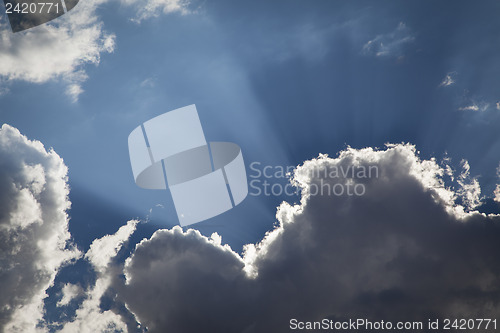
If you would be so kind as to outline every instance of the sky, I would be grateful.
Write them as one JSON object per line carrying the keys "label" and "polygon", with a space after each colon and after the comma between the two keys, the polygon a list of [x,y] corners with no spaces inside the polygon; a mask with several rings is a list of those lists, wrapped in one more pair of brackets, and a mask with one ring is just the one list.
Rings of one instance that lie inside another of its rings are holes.
{"label": "sky", "polygon": [[[500,178],[500,67],[499,2],[483,1],[480,5],[467,1],[286,1],[82,0],[73,10],[49,23],[13,34],[4,10],[0,16],[0,159],[0,262],[0,325],[5,332],[286,332],[292,317],[302,321],[339,320],[361,317],[377,320],[421,320],[451,318],[494,318],[500,314],[498,261]],[[250,186],[248,198],[230,211],[189,227],[180,228],[170,192],[138,188],[133,179],[127,143],[129,132],[152,117],[195,103],[207,141],[232,141],[241,147]],[[316,193],[318,188],[335,188],[336,184],[362,187],[363,195]],[[302,191],[292,195],[259,193],[265,180],[279,189],[291,184]],[[342,173],[337,177],[324,177],[334,171],[373,166],[378,172],[370,177]],[[266,165],[272,176],[261,175]]]}

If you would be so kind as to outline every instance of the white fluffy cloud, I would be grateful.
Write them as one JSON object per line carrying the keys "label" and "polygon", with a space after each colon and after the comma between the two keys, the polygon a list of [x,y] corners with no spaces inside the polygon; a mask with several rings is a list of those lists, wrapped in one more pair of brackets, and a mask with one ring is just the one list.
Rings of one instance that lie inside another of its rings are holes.
{"label": "white fluffy cloud", "polygon": [[215,235],[212,240],[204,237],[197,231],[191,230],[184,233],[180,227],[175,227],[171,230],[159,230],[148,240],[144,240],[137,246],[134,256],[127,260],[125,272],[127,279],[125,286],[116,285],[121,281],[115,281],[114,287],[121,290],[120,294],[129,308],[137,315],[141,323],[148,328],[148,332],[190,332],[203,327],[204,332],[232,332],[243,331],[240,327],[236,330],[235,322],[241,325],[248,320],[244,302],[252,302],[248,298],[250,290],[246,288],[247,282],[244,271],[244,264],[241,258],[228,247],[221,246]]}
{"label": "white fluffy cloud", "polygon": [[[0,308],[0,331],[17,333],[47,332],[48,328],[43,321],[44,309],[43,299],[47,296],[46,291],[53,283],[55,277],[61,266],[81,257],[81,252],[74,248],[70,240],[67,211],[71,204],[68,198],[67,169],[62,160],[53,150],[47,151],[41,142],[29,140],[16,129],[4,124],[0,130],[0,280],[1,287]],[[60,332],[126,332],[126,326],[121,317],[111,311],[101,311],[99,302],[109,286],[114,275],[110,271],[116,268],[110,263],[135,229],[138,221],[130,221],[114,234],[94,240],[85,256],[97,273],[96,284],[86,291],[78,284],[64,284],[57,307],[65,307],[76,297],[85,296],[85,299],[70,322],[60,323]]]}
{"label": "white fluffy cloud", "polygon": [[[260,244],[247,246],[243,258],[221,243],[217,234],[210,239],[193,230],[184,232],[179,228],[158,231],[148,240],[143,240],[125,264],[126,281],[115,278],[113,288],[118,296],[150,332],[198,332],[202,331],[231,332],[288,332],[290,318],[312,321],[324,318],[343,319],[360,317],[375,320],[424,320],[446,316],[457,318],[495,317],[499,315],[500,270],[497,264],[500,247],[500,216],[486,216],[457,204],[456,200],[466,201],[478,195],[474,183],[464,182],[468,175],[461,175],[465,186],[459,192],[446,187],[442,177],[449,172],[438,165],[435,160],[420,160],[413,145],[395,145],[379,151],[371,149],[348,149],[334,159],[324,155],[305,163],[297,169],[294,180],[303,190],[302,203],[293,206],[283,202],[276,215],[280,225],[267,235]],[[331,177],[334,169],[365,168],[372,166],[378,171],[370,177],[350,176]],[[335,186],[363,186],[365,195],[325,195]],[[324,195],[314,195],[319,188],[325,188]]]}
{"label": "white fluffy cloud", "polygon": [[112,52],[114,48],[114,35],[103,31],[103,24],[99,20],[95,12],[100,1],[81,1],[73,10],[57,19],[55,23],[42,25],[20,33],[12,33],[7,22],[0,22],[0,74],[5,81],[18,80],[39,83],[55,79],[63,79],[68,81],[67,93],[75,100],[82,91],[80,84],[87,78],[83,69],[86,64],[98,64],[102,52]]}
{"label": "white fluffy cloud", "polygon": [[45,290],[51,285],[60,266],[81,254],[69,244],[70,235],[68,231],[68,217],[66,212],[69,207],[67,180],[67,169],[62,160],[53,150],[47,151],[39,141],[30,141],[17,130],[4,124],[0,130],[0,281],[1,288],[0,309],[0,328],[6,332],[35,332],[37,321],[42,318]]}
{"label": "white fluffy cloud", "polygon": [[[85,65],[99,63],[101,54],[113,52],[115,45],[115,34],[105,31],[104,24],[97,14],[99,5],[113,0],[82,0],[73,10],[48,24],[41,25],[20,33],[12,33],[4,17],[0,17],[0,85],[0,94],[7,91],[8,82],[14,80],[20,80],[37,83],[41,83],[56,79],[61,79],[67,82],[66,94],[75,102],[83,91],[81,84],[88,78],[85,72]],[[149,0],[145,1],[133,0],[116,0],[136,8],[138,13],[137,19],[139,20],[162,13],[178,12],[187,13],[187,3],[179,0]]]}
{"label": "white fluffy cloud", "polygon": [[494,191],[494,201],[499,202],[500,202],[500,185],[496,185],[496,187]]}
{"label": "white fluffy cloud", "polygon": [[110,310],[102,311],[100,308],[101,299],[110,285],[114,274],[114,267],[111,263],[113,258],[115,257],[122,246],[136,229],[137,221],[129,221],[126,225],[122,226],[115,234],[105,236],[99,239],[94,240],[85,256],[97,271],[97,279],[95,284],[87,293],[86,298],[82,304],[76,312],[76,316],[71,322],[65,323],[62,329],[57,332],[66,333],[71,333],[75,332],[84,333],[107,332],[127,332],[127,326],[120,316]]}

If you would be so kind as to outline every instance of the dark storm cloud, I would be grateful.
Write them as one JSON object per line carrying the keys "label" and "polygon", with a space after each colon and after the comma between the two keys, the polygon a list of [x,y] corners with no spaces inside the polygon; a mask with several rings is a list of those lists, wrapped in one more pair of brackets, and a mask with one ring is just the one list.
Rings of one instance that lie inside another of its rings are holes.
{"label": "dark storm cloud", "polygon": [[[496,257],[500,250],[500,218],[467,211],[454,202],[466,193],[445,188],[442,178],[445,171],[433,160],[420,160],[412,145],[396,145],[380,151],[347,149],[336,160],[323,155],[302,165],[295,174],[295,181],[304,190],[301,205],[281,204],[277,214],[280,225],[257,245],[248,245],[243,258],[221,245],[217,234],[208,239],[193,230],[184,232],[179,228],[158,231],[148,240],[142,240],[125,266],[126,282],[115,278],[114,287],[119,297],[150,332],[288,332],[290,318],[310,321],[328,318],[344,319],[361,317],[376,320],[425,320],[429,318],[456,317],[472,318],[493,317],[499,314],[500,270]],[[355,186],[365,189],[364,195],[327,195],[328,187]],[[335,171],[365,168],[373,167],[371,177],[359,174],[334,177]],[[319,188],[324,188],[324,195],[317,194]]]}

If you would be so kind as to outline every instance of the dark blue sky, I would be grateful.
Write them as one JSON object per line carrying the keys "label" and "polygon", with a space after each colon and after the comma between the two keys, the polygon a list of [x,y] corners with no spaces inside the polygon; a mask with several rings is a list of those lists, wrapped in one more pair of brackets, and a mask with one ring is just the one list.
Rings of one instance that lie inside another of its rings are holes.
{"label": "dark blue sky", "polygon": [[[196,11],[185,15],[174,13],[149,19],[137,24],[128,19],[134,15],[131,9],[112,2],[101,6],[97,12],[104,23],[104,30],[117,34],[114,53],[102,54],[99,66],[85,66],[88,78],[82,86],[85,91],[75,104],[62,93],[66,83],[57,81],[38,84],[15,81],[10,84],[10,92],[0,97],[1,120],[16,127],[26,136],[39,140],[62,156],[69,168],[72,204],[70,228],[77,243],[85,249],[94,238],[114,231],[129,219],[150,217],[152,222],[140,226],[143,236],[149,236],[155,229],[178,224],[168,192],[140,190],[134,183],[128,157],[127,136],[139,124],[166,111],[196,103],[208,141],[233,141],[241,146],[247,166],[253,161],[276,166],[296,165],[321,153],[335,154],[348,145],[356,148],[381,147],[388,142],[409,142],[415,144],[423,158],[449,156],[457,167],[461,159],[469,159],[472,176],[478,176],[485,195],[491,195],[496,181],[496,169],[500,160],[498,128],[500,113],[495,104],[499,101],[500,5],[497,1],[484,1],[479,5],[469,1],[437,2],[431,1],[212,1],[192,4]],[[275,208],[284,197],[248,197],[243,204],[229,212],[196,226],[206,235],[218,231],[225,241],[240,249],[242,244],[259,240],[274,223]],[[448,74],[454,82],[447,86],[441,84]]]}

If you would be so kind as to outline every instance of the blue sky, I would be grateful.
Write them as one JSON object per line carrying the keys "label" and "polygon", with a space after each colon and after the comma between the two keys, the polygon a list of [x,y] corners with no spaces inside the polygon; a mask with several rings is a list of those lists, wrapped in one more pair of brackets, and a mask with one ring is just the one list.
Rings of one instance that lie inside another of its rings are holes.
{"label": "blue sky", "polygon": [[[192,3],[195,12],[184,15],[177,13],[151,18],[138,24],[130,21],[134,11],[115,2],[106,3],[97,10],[106,31],[116,34],[116,46],[112,54],[103,53],[98,66],[83,66],[89,78],[81,85],[85,91],[75,103],[63,94],[65,82],[52,81],[36,84],[15,81],[9,85],[11,92],[1,97],[2,120],[57,151],[69,167],[72,196],[80,198],[72,206],[91,208],[95,201],[114,206],[107,222],[87,222],[88,228],[74,227],[89,235],[102,233],[124,223],[122,216],[144,218],[152,207],[159,224],[176,225],[175,216],[154,207],[159,203],[172,210],[168,194],[137,189],[131,177],[126,142],[127,135],[137,124],[169,110],[193,103],[197,105],[208,139],[237,142],[242,148],[246,162],[258,161],[272,165],[296,165],[321,153],[335,154],[347,145],[359,148],[367,146],[381,147],[386,143],[410,142],[416,145],[424,157],[449,155],[456,162],[468,158],[474,175],[480,175],[486,189],[492,191],[499,159],[496,125],[500,111],[496,109],[498,70],[494,13],[499,5],[489,1],[480,7],[464,2],[437,6],[428,2],[352,2],[242,2],[217,1],[213,3]],[[245,234],[254,229],[259,231],[242,242],[255,241],[273,224],[274,210],[279,201],[266,198],[250,198],[230,216],[217,218],[225,225],[240,219]],[[451,86],[439,86],[450,72],[455,79]],[[459,110],[470,106],[486,106],[486,110]],[[86,223],[77,215],[72,214],[72,224]]]}
{"label": "blue sky", "polygon": [[[135,185],[130,166],[127,143],[128,134],[141,123],[167,111],[195,103],[208,141],[234,141],[241,147],[247,167],[254,161],[273,166],[298,165],[323,153],[334,157],[345,148],[383,147],[387,143],[412,143],[424,158],[451,159],[450,165],[459,171],[462,158],[469,162],[471,175],[478,178],[484,197],[492,198],[498,180],[497,170],[500,160],[500,137],[497,132],[500,121],[500,33],[500,4],[496,1],[484,1],[479,5],[469,1],[233,1],[193,1],[182,10],[160,12],[137,23],[130,19],[137,18],[141,5],[130,1],[98,1],[88,26],[96,26],[102,35],[115,34],[113,52],[100,50],[95,65],[81,57],[62,74],[48,74],[44,79],[20,78],[0,68],[0,85],[5,91],[0,97],[0,120],[18,129],[31,140],[35,139],[57,152],[68,166],[71,204],[69,229],[77,246],[86,252],[94,239],[113,233],[132,218],[150,221],[139,225],[133,243],[161,228],[171,228],[178,223],[169,192],[142,190]],[[284,200],[297,203],[299,198],[250,196],[235,209],[195,226],[203,235],[220,234],[223,241],[240,253],[244,244],[258,242],[276,223],[276,207]],[[75,81],[84,92],[74,96],[65,92]],[[14,54],[12,50],[0,48],[0,53]],[[85,72],[85,79],[73,78]]]}

